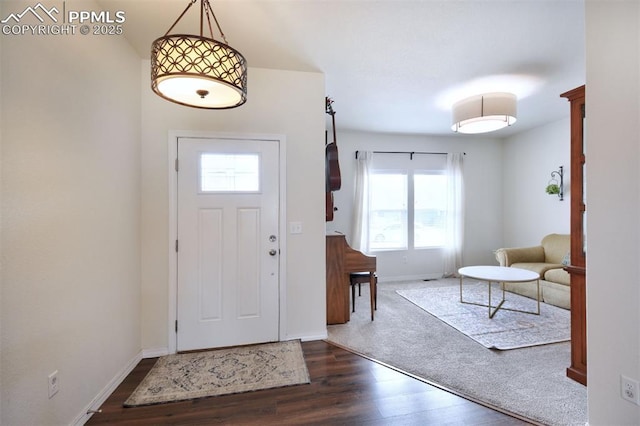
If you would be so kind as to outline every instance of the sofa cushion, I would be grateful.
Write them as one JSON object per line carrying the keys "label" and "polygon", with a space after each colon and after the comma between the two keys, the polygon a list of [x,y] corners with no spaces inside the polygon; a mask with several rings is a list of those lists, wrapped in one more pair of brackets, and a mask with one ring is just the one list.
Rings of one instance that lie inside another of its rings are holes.
{"label": "sofa cushion", "polygon": [[549,281],[568,286],[570,285],[570,274],[563,269],[559,268],[557,269],[553,269],[547,270],[544,274],[544,280]]}
{"label": "sofa cushion", "polygon": [[549,270],[553,269],[562,268],[561,264],[542,263],[540,262],[536,263],[532,262],[527,262],[525,263],[512,263],[511,267],[523,269],[535,272],[539,274],[541,279],[544,279],[545,273]]}

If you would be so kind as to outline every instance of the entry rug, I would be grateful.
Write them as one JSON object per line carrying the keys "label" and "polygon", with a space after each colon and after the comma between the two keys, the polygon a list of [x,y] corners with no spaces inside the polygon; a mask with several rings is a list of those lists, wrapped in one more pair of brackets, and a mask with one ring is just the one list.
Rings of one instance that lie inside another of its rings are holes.
{"label": "entry rug", "polygon": [[310,379],[299,340],[281,342],[172,355],[160,357],[154,366],[128,399],[124,403],[124,407],[130,407],[179,401],[198,398],[310,383]]}
{"label": "entry rug", "polygon": [[[395,292],[421,308],[489,349],[507,350],[566,341],[570,340],[570,311],[550,305],[541,303],[540,316],[500,309],[491,320],[488,316],[488,307],[460,303],[460,286],[439,287],[399,290]],[[488,298],[488,287],[486,282],[463,283],[463,295],[465,301],[487,304]],[[536,301],[507,291],[503,307],[536,312]],[[492,287],[493,306],[500,302],[502,293],[499,286]]]}

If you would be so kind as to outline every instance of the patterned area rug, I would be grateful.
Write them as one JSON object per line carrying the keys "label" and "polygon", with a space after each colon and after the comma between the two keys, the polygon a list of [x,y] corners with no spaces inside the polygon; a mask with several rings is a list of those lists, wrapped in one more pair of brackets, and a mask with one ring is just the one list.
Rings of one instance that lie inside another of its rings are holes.
{"label": "patterned area rug", "polygon": [[279,387],[311,383],[299,340],[288,341],[208,351],[172,355],[161,357],[133,393],[124,403],[124,407],[130,407],[179,401],[210,396],[244,392]]}
{"label": "patterned area rug", "polygon": [[[570,340],[570,311],[541,302],[540,316],[500,309],[492,319],[488,318],[488,307],[460,303],[460,293],[459,286],[439,287],[402,290],[397,290],[398,294],[489,349],[506,350],[561,342]],[[463,285],[464,301],[487,304],[488,298],[487,282],[478,282],[470,283],[466,280]],[[506,308],[536,312],[536,301],[507,291],[503,308]],[[498,285],[492,287],[492,305],[496,306],[500,301],[502,293]]]}

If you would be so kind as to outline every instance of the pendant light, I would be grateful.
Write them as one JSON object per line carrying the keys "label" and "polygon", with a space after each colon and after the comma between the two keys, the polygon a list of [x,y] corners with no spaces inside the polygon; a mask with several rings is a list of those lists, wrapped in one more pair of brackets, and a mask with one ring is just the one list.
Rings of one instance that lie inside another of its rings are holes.
{"label": "pendant light", "polygon": [[453,105],[453,124],[451,129],[456,132],[468,134],[474,134],[491,132],[511,125],[516,122],[516,118],[517,100],[515,94],[498,92],[485,94],[472,97],[459,101]]}
{"label": "pendant light", "polygon": [[[182,34],[168,35],[171,31],[190,8],[198,0],[192,0],[165,34],[152,43],[151,56],[151,87],[154,92],[165,99],[186,106],[207,109],[226,109],[238,107],[246,102],[247,90],[247,63],[241,53],[229,46],[208,0],[200,0],[200,35],[190,35]],[[214,39],[211,23],[212,16],[224,43]],[[205,15],[211,37],[205,37],[203,33],[204,19]]]}

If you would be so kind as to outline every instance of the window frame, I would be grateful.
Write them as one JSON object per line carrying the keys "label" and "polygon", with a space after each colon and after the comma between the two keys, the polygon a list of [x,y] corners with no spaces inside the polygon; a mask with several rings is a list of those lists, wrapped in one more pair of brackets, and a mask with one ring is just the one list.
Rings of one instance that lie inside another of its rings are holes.
{"label": "window frame", "polygon": [[[370,251],[375,252],[407,251],[441,249],[445,246],[444,240],[441,245],[427,245],[416,247],[415,234],[415,219],[416,215],[415,206],[415,175],[431,175],[446,176],[446,171],[443,164],[442,168],[435,167],[418,167],[372,167],[370,184],[371,198],[376,190],[374,184],[375,180],[374,175],[405,175],[406,183],[406,233],[405,237],[406,247],[375,247],[380,243],[374,241],[374,229],[372,225],[373,209],[369,207],[369,215],[370,217],[368,234]],[[445,202],[445,216],[446,214],[446,200]]]}

